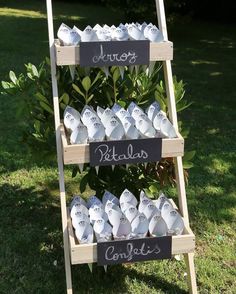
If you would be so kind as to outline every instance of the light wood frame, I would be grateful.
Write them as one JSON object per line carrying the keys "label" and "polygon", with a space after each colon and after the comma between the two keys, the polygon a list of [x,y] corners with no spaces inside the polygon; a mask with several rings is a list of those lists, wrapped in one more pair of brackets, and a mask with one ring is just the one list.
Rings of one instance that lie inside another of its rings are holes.
{"label": "light wood frame", "polygon": [[[78,64],[80,63],[79,56],[80,46],[60,46],[59,40],[55,40],[56,59],[57,65],[73,65]],[[162,41],[164,42],[156,43],[150,43],[150,61],[155,61],[172,60],[173,58],[173,43],[169,41]]]}
{"label": "light wood frame", "polygon": [[[76,264],[93,263],[97,262],[97,243],[87,244],[80,244],[76,238],[74,228],[73,230],[71,219],[69,215],[69,208],[68,211],[68,222],[69,240],[70,250],[71,264]],[[182,235],[172,236],[172,255],[190,253],[194,253],[195,243],[195,237],[191,229],[185,224],[184,231]],[[174,208],[177,209],[177,207],[172,199],[170,199]]]}
{"label": "light wood frame", "polygon": [[[62,140],[64,140],[61,131],[58,93],[58,89],[56,75],[56,64],[60,65],[69,64],[67,65],[76,64],[79,62],[78,58],[79,46],[65,47],[58,46],[58,44],[54,38],[53,18],[52,7],[52,0],[46,0],[47,8],[47,13],[50,55],[53,99],[55,123],[56,137],[57,155],[59,175],[60,201],[61,205],[62,225],[65,263],[67,294],[72,294],[71,261],[71,256],[74,261],[73,254],[71,247],[71,227],[68,223],[68,215],[66,205],[65,182],[64,178],[63,151]],[[168,39],[164,6],[163,0],[155,0],[156,4],[157,16],[159,28],[163,34],[164,38],[164,42],[161,44],[151,44],[150,55],[151,56],[150,61],[163,60],[163,66],[168,102],[168,107],[170,115],[170,118],[176,130],[178,130],[176,106],[175,101],[173,82],[171,63],[170,61],[173,56],[173,45]],[[177,154],[175,158],[175,166],[179,204],[179,210],[183,217],[185,224],[185,233],[180,239],[177,235],[177,238],[173,237],[174,243],[177,242],[175,248],[181,248],[183,243],[182,240],[186,237],[189,243],[190,252],[186,247],[184,252],[188,275],[189,293],[197,293],[196,277],[194,263],[194,256],[193,249],[194,236],[192,232],[189,228],[189,220],[185,187],[182,160],[181,154]],[[92,244],[89,252],[93,254],[96,249],[96,245]],[[173,253],[177,253],[179,251],[173,251]]]}
{"label": "light wood frame", "polygon": [[[64,164],[79,164],[86,163],[90,162],[89,153],[89,144],[76,144],[72,145],[67,141],[69,141],[67,135],[66,137],[65,129],[63,124],[61,124],[60,131],[61,129],[62,148]],[[179,156],[183,156],[184,152],[184,140],[182,136],[177,131],[177,138],[170,139],[168,138],[162,140],[162,158],[165,158]]]}

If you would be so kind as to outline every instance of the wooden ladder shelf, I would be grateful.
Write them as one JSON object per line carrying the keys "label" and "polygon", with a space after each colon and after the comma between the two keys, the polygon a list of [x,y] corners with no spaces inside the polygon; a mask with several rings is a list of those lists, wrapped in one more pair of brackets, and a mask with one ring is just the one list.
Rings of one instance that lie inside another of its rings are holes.
{"label": "wooden ladder shelf", "polygon": [[[79,46],[60,46],[59,42],[54,37],[52,2],[51,0],[46,0],[47,6],[47,15],[50,53],[52,86],[55,124],[56,136],[57,155],[59,174],[59,182],[63,237],[66,279],[67,293],[72,293],[71,265],[73,264],[97,262],[96,243],[91,244],[79,245],[75,238],[66,204],[65,182],[64,175],[64,164],[71,164],[89,162],[89,158],[88,145],[69,145],[61,121],[59,109],[58,88],[56,76],[56,69],[57,65],[72,65],[79,64]],[[196,277],[195,273],[194,260],[195,237],[189,226],[189,220],[186,195],[182,159],[184,151],[184,141],[179,132],[178,137],[174,139],[164,139],[162,149],[162,157],[174,157],[176,178],[178,194],[178,203],[179,211],[183,218],[185,227],[183,235],[172,237],[172,254],[184,254],[187,270],[189,293],[197,293]],[[177,131],[178,131],[177,116],[174,92],[171,62],[173,58],[173,44],[168,39],[164,6],[163,0],[156,0],[156,7],[158,23],[159,28],[164,37],[164,41],[160,43],[150,43],[150,61],[158,60],[163,62],[164,77],[167,92],[169,116],[172,123]]]}

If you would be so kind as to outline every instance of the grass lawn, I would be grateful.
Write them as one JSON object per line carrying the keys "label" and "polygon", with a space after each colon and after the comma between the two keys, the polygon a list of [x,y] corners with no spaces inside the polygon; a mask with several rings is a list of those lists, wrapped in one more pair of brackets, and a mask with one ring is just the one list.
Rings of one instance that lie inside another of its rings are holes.
{"label": "grass lawn", "polygon": [[[197,237],[196,260],[197,280],[200,293],[236,293],[235,230],[236,198],[236,94],[234,83],[236,76],[235,50],[236,46],[236,25],[224,25],[202,22],[191,23],[180,23],[170,27],[170,40],[174,41],[175,50],[173,68],[174,74],[187,83],[187,95],[194,104],[183,114],[182,119],[191,126],[191,132],[186,144],[186,149],[195,149],[197,153],[194,159],[194,166],[191,170],[189,183],[187,190],[191,226]],[[17,99],[1,96],[0,118],[0,222],[0,293],[21,294],[25,293],[54,294],[65,293],[65,282],[57,172],[56,162],[34,162],[34,158],[26,152],[25,147],[19,143],[24,117],[18,118],[15,115],[17,108]],[[101,267],[94,266],[94,271],[91,275],[87,265],[74,266],[72,270],[75,293],[187,293],[184,261],[157,261],[110,267],[106,275]],[[29,62],[37,64],[48,54],[47,27],[44,1],[34,0],[24,1],[0,0],[0,79],[8,79],[7,74],[11,68],[18,74],[23,70],[24,63]],[[94,24],[98,22],[117,23],[122,20],[122,15],[96,6],[66,4],[66,2],[55,2],[55,29],[63,21],[69,25],[74,23],[83,26],[88,23]],[[66,176],[68,196],[79,191],[79,177],[71,179],[71,170],[67,167]]]}

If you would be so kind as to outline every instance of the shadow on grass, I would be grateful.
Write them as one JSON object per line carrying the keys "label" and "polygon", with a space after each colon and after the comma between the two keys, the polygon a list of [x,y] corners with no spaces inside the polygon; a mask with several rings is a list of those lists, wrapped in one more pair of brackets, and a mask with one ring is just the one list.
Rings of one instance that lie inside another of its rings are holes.
{"label": "shadow on grass", "polygon": [[[1,204],[0,211],[1,229],[0,264],[5,266],[0,269],[1,276],[0,287],[0,293],[65,293],[65,284],[64,265],[59,199],[51,196],[47,189],[36,190],[34,187],[23,189],[21,187],[8,184],[3,184],[0,188],[0,198]],[[165,293],[185,293],[180,287],[170,283],[156,274],[147,274],[139,272],[129,266],[121,266],[121,265],[109,267],[109,271],[105,274],[102,267],[94,266],[94,271],[91,275],[87,265],[78,265],[73,267],[73,278],[75,293],[127,293],[127,285],[125,281],[127,277],[131,280],[137,280],[148,287],[165,291]],[[10,281],[6,284],[4,281]]]}
{"label": "shadow on grass", "polygon": [[171,29],[170,38],[174,43],[175,52],[173,72],[186,83],[186,97],[193,102],[192,106],[182,114],[177,115],[190,129],[190,134],[185,143],[185,150],[196,150],[196,155],[194,159],[194,167],[189,170],[190,177],[187,192],[190,219],[197,234],[209,231],[211,225],[226,223],[230,225],[235,219],[236,199],[235,195],[236,187],[236,118],[236,95],[234,83],[235,77],[235,68],[234,59],[236,43],[235,32],[235,25],[231,26],[214,23],[200,22],[194,22],[183,25],[176,23]]}
{"label": "shadow on grass", "polygon": [[[59,283],[62,288],[65,285],[60,281],[64,278],[63,267],[63,260],[62,249],[59,199],[52,198],[49,192],[45,189],[38,191],[33,187],[24,189],[16,185],[4,184],[0,187],[0,199],[1,205],[0,209],[1,229],[1,236],[0,257],[1,271],[0,293],[55,293]],[[58,263],[58,266],[54,266],[55,259]]]}
{"label": "shadow on grass", "polygon": [[[131,293],[128,289],[125,281],[128,276],[129,284],[130,284],[134,281],[138,282],[140,288],[138,288],[139,293],[141,293],[143,288],[152,289],[153,293],[160,291],[157,293],[166,293],[170,294],[174,293],[183,294],[187,292],[179,287],[179,286],[169,282],[162,277],[161,277],[156,273],[151,274],[139,272],[129,266],[125,265],[116,265],[108,267],[108,271],[105,275],[103,268],[95,265],[93,272],[91,275],[87,266],[88,265],[78,265],[74,267],[73,273],[73,277],[75,293],[118,293]],[[135,290],[131,292],[133,293],[136,291]]]}

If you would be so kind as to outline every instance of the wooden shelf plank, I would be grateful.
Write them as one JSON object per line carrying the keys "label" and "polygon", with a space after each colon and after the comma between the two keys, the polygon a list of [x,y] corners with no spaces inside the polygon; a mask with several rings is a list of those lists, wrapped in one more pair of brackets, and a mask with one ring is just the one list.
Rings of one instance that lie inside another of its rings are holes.
{"label": "wooden shelf plank", "polygon": [[[61,46],[59,42],[59,40],[55,40],[56,64],[60,66],[67,65],[72,65],[79,64],[80,62],[79,57],[80,59],[80,53],[79,55],[80,47],[78,46]],[[157,61],[172,60],[173,58],[173,43],[169,41],[162,41],[164,42],[154,43],[150,43],[150,61]],[[129,42],[133,42],[135,41],[131,41]]]}
{"label": "wooden shelf plank", "polygon": [[[72,226],[71,220],[68,212],[68,226],[69,234],[71,262],[73,264],[93,263],[97,261],[97,243],[87,244],[79,244],[75,235],[74,230]],[[194,252],[195,246],[195,236],[190,228],[185,227],[183,235],[173,236],[172,239],[172,255],[179,254],[190,253]],[[177,207],[172,199],[170,199],[175,208]]]}
{"label": "wooden shelf plank", "polygon": [[[89,144],[78,144],[72,145],[68,144],[68,140],[66,136],[65,131],[63,124],[62,123],[60,127],[62,143],[63,151],[64,164],[74,164],[87,163],[90,161],[89,154]],[[163,139],[162,142],[162,158],[174,157],[179,156],[183,156],[184,152],[184,140],[181,135],[178,133],[178,138],[168,139]]]}

